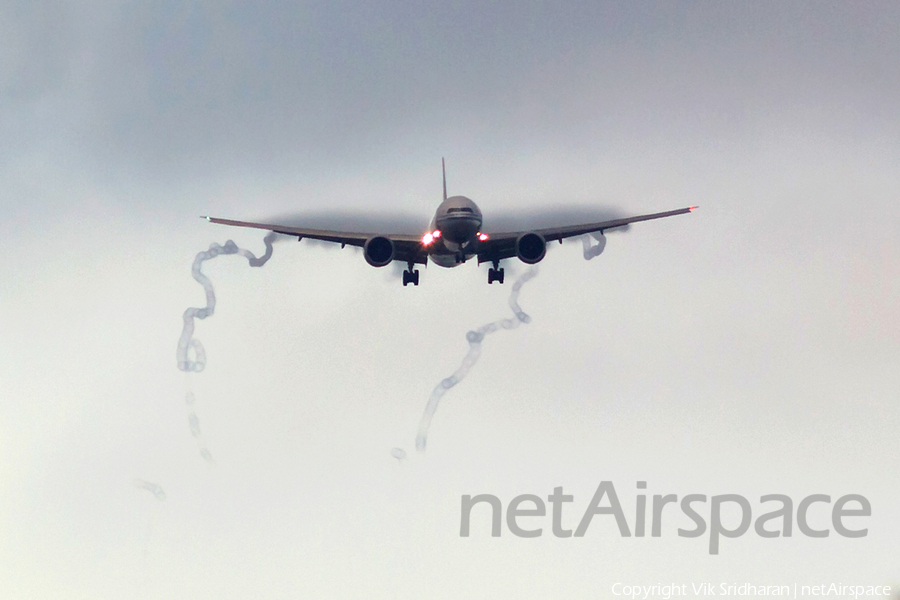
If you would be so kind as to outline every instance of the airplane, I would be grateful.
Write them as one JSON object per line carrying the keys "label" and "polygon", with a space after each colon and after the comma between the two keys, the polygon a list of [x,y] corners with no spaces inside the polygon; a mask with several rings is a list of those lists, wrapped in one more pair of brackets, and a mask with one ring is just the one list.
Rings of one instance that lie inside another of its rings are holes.
{"label": "airplane", "polygon": [[698,207],[694,206],[669,211],[570,226],[543,228],[529,231],[493,232],[483,228],[483,214],[475,202],[464,196],[447,196],[446,169],[442,158],[443,188],[443,201],[438,207],[425,235],[387,234],[375,232],[345,232],[231,220],[206,216],[201,217],[212,223],[269,230],[279,234],[328,242],[361,247],[366,261],[374,267],[383,267],[394,261],[407,262],[407,268],[403,273],[403,285],[419,285],[419,271],[413,267],[418,264],[427,265],[428,260],[441,267],[452,268],[464,263],[470,258],[477,257],[478,265],[488,261],[493,265],[488,271],[488,284],[504,282],[504,269],[500,267],[500,260],[516,257],[525,264],[535,264],[544,258],[548,242],[589,234],[595,234],[637,222],[690,213]]}

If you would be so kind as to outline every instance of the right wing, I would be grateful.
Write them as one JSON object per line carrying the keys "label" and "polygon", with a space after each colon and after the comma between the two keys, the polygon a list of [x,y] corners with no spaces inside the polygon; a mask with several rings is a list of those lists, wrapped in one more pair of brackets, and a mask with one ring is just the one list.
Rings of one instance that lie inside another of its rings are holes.
{"label": "right wing", "polygon": [[427,262],[427,254],[420,237],[402,234],[390,234],[346,232],[306,228],[301,228],[271,224],[240,221],[204,216],[208,222],[232,226],[252,228],[267,230],[280,234],[297,237],[298,241],[307,238],[326,242],[339,243],[342,247],[349,245],[363,248],[368,239],[375,236],[380,236],[390,239],[395,248],[394,260],[424,264]]}
{"label": "right wing", "polygon": [[637,222],[690,213],[696,206],[663,212],[616,219],[605,221],[561,227],[546,228],[529,231],[494,233],[489,233],[487,240],[480,243],[478,254],[478,263],[508,258],[516,256],[516,243],[519,237],[526,233],[536,233],[541,235],[546,242],[562,240],[568,238],[591,233],[600,232]]}

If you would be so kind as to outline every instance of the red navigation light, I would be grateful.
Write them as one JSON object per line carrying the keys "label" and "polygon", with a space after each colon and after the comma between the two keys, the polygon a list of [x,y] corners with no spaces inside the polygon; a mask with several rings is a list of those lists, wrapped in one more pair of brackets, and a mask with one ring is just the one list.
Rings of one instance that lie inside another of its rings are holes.
{"label": "red navigation light", "polygon": [[431,245],[434,240],[434,237],[432,233],[426,233],[422,238],[422,244],[425,246]]}
{"label": "red navigation light", "polygon": [[478,235],[478,239],[483,242],[483,241],[487,241],[489,238],[488,234],[480,233]]}
{"label": "red navigation light", "polygon": [[689,209],[691,211],[693,211],[697,209],[699,207],[697,206],[690,206]]}
{"label": "red navigation light", "polygon": [[439,239],[441,236],[441,232],[440,230],[436,230],[431,233],[433,239]]}

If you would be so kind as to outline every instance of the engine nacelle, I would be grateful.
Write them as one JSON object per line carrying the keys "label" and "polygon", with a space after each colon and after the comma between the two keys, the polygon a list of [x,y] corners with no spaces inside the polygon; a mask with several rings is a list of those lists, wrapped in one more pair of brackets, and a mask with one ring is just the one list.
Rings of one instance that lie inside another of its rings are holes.
{"label": "engine nacelle", "polygon": [[540,261],[545,257],[546,251],[546,240],[538,233],[531,232],[520,235],[516,242],[516,250],[518,258],[523,262],[527,264],[534,264]]}
{"label": "engine nacelle", "polygon": [[394,254],[394,246],[391,240],[382,236],[375,236],[370,238],[365,242],[364,249],[364,257],[368,264],[375,267],[382,267],[387,265],[393,260]]}

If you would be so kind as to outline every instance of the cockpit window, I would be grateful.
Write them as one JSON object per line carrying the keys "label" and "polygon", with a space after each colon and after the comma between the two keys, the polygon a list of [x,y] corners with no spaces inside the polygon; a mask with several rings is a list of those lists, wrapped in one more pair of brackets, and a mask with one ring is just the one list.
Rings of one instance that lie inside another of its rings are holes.
{"label": "cockpit window", "polygon": [[473,213],[472,209],[468,207],[462,207],[458,208],[449,208],[447,212],[449,213],[460,212]]}

